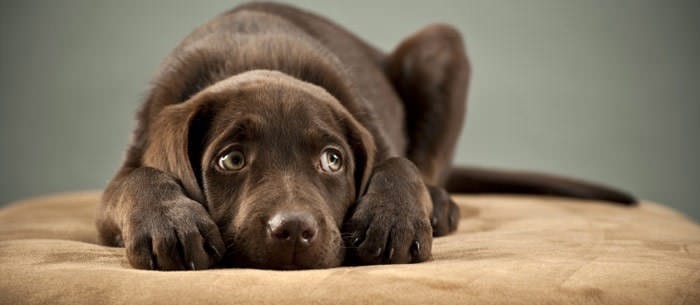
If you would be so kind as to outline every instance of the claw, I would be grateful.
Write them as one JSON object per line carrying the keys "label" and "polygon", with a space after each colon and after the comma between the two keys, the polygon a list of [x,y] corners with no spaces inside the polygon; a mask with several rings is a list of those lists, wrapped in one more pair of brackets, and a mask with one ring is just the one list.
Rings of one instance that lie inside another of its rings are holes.
{"label": "claw", "polygon": [[420,251],[421,245],[420,247],[420,242],[416,240],[414,240],[411,248],[411,252],[414,257],[418,257],[420,255]]}
{"label": "claw", "polygon": [[222,259],[223,257],[219,251],[216,247],[208,243],[206,243],[208,247],[217,257],[217,259]]}
{"label": "claw", "polygon": [[382,252],[382,248],[381,247],[377,249],[374,256],[377,257],[379,257],[380,256]]}
{"label": "claw", "polygon": [[157,263],[156,262],[156,258],[154,254],[153,256],[152,254],[151,259],[149,262],[149,266],[150,270],[156,270]]}
{"label": "claw", "polygon": [[195,266],[193,261],[190,261],[189,264],[190,270],[196,270]]}
{"label": "claw", "polygon": [[[354,246],[358,246],[360,241],[361,241],[361,237],[360,236],[356,236],[352,241],[351,245]],[[360,234],[355,234],[358,235]]]}
{"label": "claw", "polygon": [[391,248],[389,251],[388,255],[388,259],[391,260],[393,258],[394,252],[394,248]]}

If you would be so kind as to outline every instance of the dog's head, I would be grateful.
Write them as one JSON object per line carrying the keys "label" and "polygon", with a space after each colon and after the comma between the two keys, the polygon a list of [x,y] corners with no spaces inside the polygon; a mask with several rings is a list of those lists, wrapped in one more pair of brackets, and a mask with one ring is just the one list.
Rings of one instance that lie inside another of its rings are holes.
{"label": "dog's head", "polygon": [[179,178],[188,196],[203,203],[220,229],[227,246],[227,253],[224,263],[237,266],[282,269],[319,268],[338,266],[342,263],[344,253],[340,230],[345,216],[367,183],[375,151],[373,138],[333,96],[321,88],[279,72],[256,70],[234,76],[210,86],[183,103],[165,107],[151,127],[143,163],[170,173]]}

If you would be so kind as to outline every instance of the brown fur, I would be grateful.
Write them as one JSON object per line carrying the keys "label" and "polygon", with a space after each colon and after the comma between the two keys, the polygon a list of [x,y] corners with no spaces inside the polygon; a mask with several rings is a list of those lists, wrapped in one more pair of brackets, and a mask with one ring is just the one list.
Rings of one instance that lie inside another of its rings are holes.
{"label": "brown fur", "polygon": [[[323,18],[281,4],[250,3],[218,16],[189,34],[162,63],[138,118],[138,124],[124,164],[105,191],[96,221],[103,243],[125,246],[128,259],[135,268],[172,270],[209,268],[218,264],[224,265],[284,269],[333,267],[345,263],[366,264],[420,262],[430,258],[432,238],[456,230],[460,212],[441,186],[447,181],[457,138],[463,122],[470,69],[459,32],[446,25],[431,25],[407,38],[388,56]],[[235,170],[221,169],[219,158],[234,150],[244,156],[244,166]],[[330,148],[343,164],[337,172],[329,172],[320,160]]]}

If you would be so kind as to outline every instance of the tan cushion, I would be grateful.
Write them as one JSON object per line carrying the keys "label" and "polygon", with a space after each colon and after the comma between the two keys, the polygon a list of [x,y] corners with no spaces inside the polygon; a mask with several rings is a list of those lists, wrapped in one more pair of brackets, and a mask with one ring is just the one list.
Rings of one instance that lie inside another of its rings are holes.
{"label": "tan cushion", "polygon": [[0,210],[0,304],[250,304],[587,304],[700,304],[700,227],[669,208],[647,202],[636,208],[625,208],[597,202],[538,197],[502,196],[456,196],[462,210],[462,221],[458,233],[435,240],[433,260],[422,264],[351,267],[305,271],[274,271],[239,269],[175,272],[142,271],[131,269],[125,258],[123,248],[111,248],[97,245],[93,216],[99,197],[98,191],[50,196],[22,201]]}

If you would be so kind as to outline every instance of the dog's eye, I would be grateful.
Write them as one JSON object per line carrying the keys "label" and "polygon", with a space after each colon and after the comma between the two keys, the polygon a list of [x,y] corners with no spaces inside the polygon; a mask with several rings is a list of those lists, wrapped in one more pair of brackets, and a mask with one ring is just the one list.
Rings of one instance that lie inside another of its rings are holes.
{"label": "dog's eye", "polygon": [[221,156],[218,162],[218,165],[221,169],[229,171],[234,171],[242,169],[245,165],[245,158],[242,152],[237,150],[232,150]]}
{"label": "dog's eye", "polygon": [[331,148],[324,150],[321,156],[321,169],[326,172],[336,172],[342,169],[342,160],[341,153],[335,149]]}

